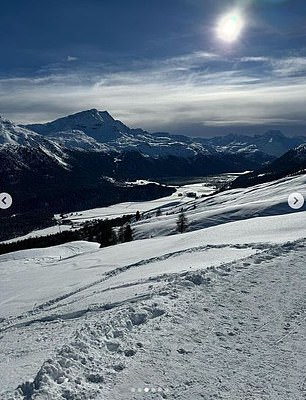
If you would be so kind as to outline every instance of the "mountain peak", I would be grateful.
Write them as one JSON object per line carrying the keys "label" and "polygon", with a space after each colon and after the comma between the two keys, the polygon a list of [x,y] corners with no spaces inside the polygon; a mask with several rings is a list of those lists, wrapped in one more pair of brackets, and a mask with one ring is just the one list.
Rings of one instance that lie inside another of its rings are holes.
{"label": "mountain peak", "polygon": [[108,143],[116,140],[123,135],[130,132],[130,129],[121,122],[116,120],[110,115],[108,111],[99,111],[94,108],[87,110],[78,112],[45,124],[35,124],[27,125],[26,127],[38,133],[45,135],[52,135],[59,132],[65,132],[80,131],[102,143]]}
{"label": "mountain peak", "polygon": [[59,120],[56,121],[67,119],[66,118],[72,119],[70,120],[75,120],[87,122],[94,121],[98,121],[106,123],[113,122],[115,121],[113,117],[107,112],[109,111],[100,111],[94,108],[87,110],[78,112],[59,119]]}

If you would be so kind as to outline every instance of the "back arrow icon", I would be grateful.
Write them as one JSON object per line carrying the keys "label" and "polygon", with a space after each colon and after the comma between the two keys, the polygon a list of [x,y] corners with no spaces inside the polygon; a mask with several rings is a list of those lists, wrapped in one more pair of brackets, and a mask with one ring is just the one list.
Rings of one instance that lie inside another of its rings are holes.
{"label": "back arrow icon", "polygon": [[10,194],[3,192],[5,193],[0,193],[0,209],[7,209],[11,207],[12,203],[12,196],[11,198]]}

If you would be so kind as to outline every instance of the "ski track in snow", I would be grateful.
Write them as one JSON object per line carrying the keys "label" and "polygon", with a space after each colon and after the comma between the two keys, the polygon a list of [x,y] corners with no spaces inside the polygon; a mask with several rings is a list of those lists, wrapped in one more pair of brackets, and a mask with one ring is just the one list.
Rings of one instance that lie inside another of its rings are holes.
{"label": "ski track in snow", "polygon": [[[101,284],[109,279],[133,268],[139,268],[145,265],[160,261],[168,260],[169,258],[176,257],[180,255],[206,251],[211,248],[216,249],[223,249],[227,247],[236,249],[253,248],[260,250],[271,246],[263,244],[245,245],[213,245],[199,246],[185,250],[181,250],[146,259],[127,265],[106,272],[102,278],[91,283],[83,286],[73,291],[64,294],[58,297],[51,299],[44,303],[36,306],[31,310],[19,316],[7,318],[8,319],[3,318],[0,322],[0,333],[4,332],[12,328],[23,326],[27,326],[32,323],[39,322],[39,319],[27,320],[26,322],[14,323],[19,320],[26,319],[30,316],[35,315],[53,308],[57,309],[60,302]],[[42,322],[46,322],[56,319],[66,319],[59,315],[52,316],[49,315],[41,318]],[[145,282],[163,279],[169,274],[163,274],[160,276],[149,278]],[[90,311],[90,309],[72,313],[76,316],[71,315],[71,319],[78,317],[78,312],[82,316],[86,311]],[[102,291],[106,291],[123,287],[129,285],[126,284],[121,286],[109,287]],[[102,309],[112,307],[110,303],[102,306]],[[65,260],[76,257],[77,255],[66,257]],[[137,282],[129,284],[132,285],[136,285],[145,281]],[[75,299],[71,301],[75,304]]]}
{"label": "ski track in snow", "polygon": [[156,217],[154,212],[147,211],[149,217],[133,224],[136,238],[158,237],[100,249],[97,243],[77,242],[46,249],[33,249],[0,256],[0,306],[0,373],[1,379],[0,400],[135,400],[139,399],[214,400],[222,399],[239,400],[306,400],[306,379],[305,322],[306,318],[305,235],[304,212],[294,213],[287,208],[287,195],[294,190],[304,191],[306,176],[298,176],[250,188],[227,191],[205,199],[192,200],[184,199],[190,232],[183,235],[173,235],[177,216],[182,204],[176,203],[164,208],[162,216]]}
{"label": "ski track in snow", "polygon": [[[31,335],[33,327],[43,335],[49,330],[64,333],[65,341],[38,370],[30,382],[20,382],[20,389],[14,394],[2,394],[3,399],[96,399],[119,400],[147,398],[152,399],[271,399],[292,400],[305,398],[306,393],[304,372],[306,368],[305,335],[305,321],[306,301],[305,240],[277,245],[258,245],[261,251],[248,257],[204,270],[170,274],[162,279],[163,284],[152,289],[149,294],[141,295],[116,303],[93,308],[85,315],[70,315],[72,325],[68,325],[63,315],[55,319],[27,320],[24,325],[11,326],[7,332],[2,332],[1,341],[8,335]],[[145,260],[110,272],[108,277],[122,273],[130,268],[140,268],[150,261]],[[176,254],[167,254],[162,257],[172,257]],[[39,312],[46,311],[42,306]]]}

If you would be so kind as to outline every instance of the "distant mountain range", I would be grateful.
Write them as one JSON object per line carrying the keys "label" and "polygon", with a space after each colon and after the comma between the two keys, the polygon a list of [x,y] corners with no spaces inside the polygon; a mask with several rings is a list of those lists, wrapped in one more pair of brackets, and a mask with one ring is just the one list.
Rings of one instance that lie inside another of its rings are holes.
{"label": "distant mountain range", "polygon": [[218,153],[235,154],[239,153],[250,157],[256,153],[261,163],[263,155],[278,157],[290,149],[306,142],[306,137],[296,137],[290,138],[285,136],[279,131],[269,131],[262,135],[249,136],[232,134],[225,136],[210,138],[193,138],[181,135],[173,135],[166,133],[155,133],[151,134],[141,129],[130,129],[120,121],[115,120],[107,111],[100,111],[94,109],[67,116],[45,124],[31,124],[23,127],[45,136],[52,141],[71,150],[98,151],[138,151],[145,155],[153,157],[166,156],[190,157],[200,154],[212,155]]}
{"label": "distant mountain range", "polygon": [[93,109],[68,116],[46,124],[31,124],[24,127],[47,137],[54,142],[71,150],[98,151],[116,151],[118,152],[137,151],[144,155],[155,157],[166,155],[172,155],[182,157],[191,157],[200,152],[205,153],[210,152],[204,146],[187,138],[182,137],[182,140],[178,140],[174,137],[166,136],[153,135],[141,129],[130,129],[120,121],[114,120],[107,111],[100,111]]}
{"label": "distant mountain range", "polygon": [[287,137],[278,130],[270,130],[262,135],[249,136],[243,135],[236,135],[232,134],[220,137],[213,138],[208,140],[209,143],[220,151],[224,150],[232,152],[241,151],[249,151],[256,150],[275,157],[279,157],[290,149],[298,146],[306,142],[306,136]]}
{"label": "distant mountain range", "polygon": [[306,173],[306,144],[305,144],[290,150],[280,157],[273,161],[267,165],[255,171],[243,175],[239,177],[230,184],[227,188],[248,187],[267,182],[270,182],[274,180],[289,176],[297,175]]}
{"label": "distant mountain range", "polygon": [[149,133],[141,129],[131,129],[121,122],[114,119],[108,112],[92,109],[61,118],[45,124],[18,125],[0,117],[0,167],[3,172],[1,179],[1,189],[10,192],[14,199],[13,207],[6,211],[1,211],[1,216],[15,213],[48,210],[49,213],[97,207],[130,200],[144,200],[169,194],[174,190],[160,185],[127,185],[126,181],[144,178],[158,180],[169,177],[192,177],[229,172],[239,172],[272,167],[267,164],[289,150],[306,142],[306,137],[289,138],[277,131],[270,131],[257,136],[230,135],[212,138],[193,138],[181,135],[173,135],[166,133]]}
{"label": "distant mountain range", "polygon": [[4,178],[6,184],[20,183],[27,173],[33,174],[42,181],[60,175],[62,180],[64,176],[70,177],[77,173],[79,180],[84,175],[100,180],[104,177],[110,177],[118,181],[139,178],[148,178],[200,176],[225,172],[240,172],[246,170],[255,170],[259,168],[290,150],[306,142],[306,137],[287,137],[278,131],[269,131],[262,135],[251,136],[230,134],[226,136],[210,138],[193,138],[181,135],[173,135],[166,133],[149,133],[141,129],[131,129],[121,122],[114,119],[108,112],[92,109],[64,117],[48,123],[19,126],[0,117],[0,163],[8,172]]}

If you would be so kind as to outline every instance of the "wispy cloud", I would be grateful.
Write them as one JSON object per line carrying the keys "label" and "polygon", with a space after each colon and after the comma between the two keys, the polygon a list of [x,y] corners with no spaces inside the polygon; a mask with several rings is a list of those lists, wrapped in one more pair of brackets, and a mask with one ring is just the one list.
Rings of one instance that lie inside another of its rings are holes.
{"label": "wispy cloud", "polygon": [[280,77],[285,77],[306,76],[306,57],[290,57],[288,58],[280,59],[271,61],[274,72],[276,74]]}
{"label": "wispy cloud", "polygon": [[265,56],[250,56],[246,57],[243,57],[239,60],[242,62],[266,62],[270,61],[270,58]]}
{"label": "wispy cloud", "polygon": [[78,57],[68,55],[66,61],[69,62],[77,61],[78,59]]}
{"label": "wispy cloud", "polygon": [[[212,53],[199,53],[186,54],[179,57],[134,65],[111,72],[101,66],[97,66],[89,71],[64,71],[40,77],[0,79],[0,108],[5,116],[21,122],[46,121],[70,113],[90,108],[107,109],[117,118],[132,126],[140,126],[150,130],[183,130],[187,133],[209,132],[209,128],[260,125],[271,125],[306,126],[306,119],[304,107],[306,99],[306,58],[300,57],[283,58],[278,60],[259,56],[228,59]],[[198,127],[193,131],[194,126]]]}

